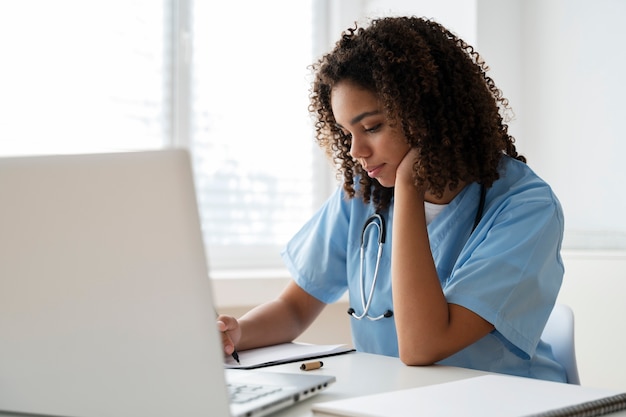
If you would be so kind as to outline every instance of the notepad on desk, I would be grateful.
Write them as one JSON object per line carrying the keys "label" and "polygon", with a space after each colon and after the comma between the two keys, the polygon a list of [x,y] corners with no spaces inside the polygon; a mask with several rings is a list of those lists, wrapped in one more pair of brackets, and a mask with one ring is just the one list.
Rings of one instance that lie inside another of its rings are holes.
{"label": "notepad on desk", "polygon": [[238,352],[240,362],[239,364],[231,357],[225,357],[225,367],[237,369],[252,369],[305,360],[314,359],[337,355],[352,352],[355,350],[343,344],[329,345],[321,345],[292,342],[277,345],[247,350]]}
{"label": "notepad on desk", "polygon": [[418,416],[441,417],[456,416],[511,417],[533,416],[551,417],[600,416],[608,413],[626,409],[626,394],[614,391],[505,375],[486,375],[445,383],[327,402],[313,404],[312,409],[315,416],[352,417],[411,417]]}

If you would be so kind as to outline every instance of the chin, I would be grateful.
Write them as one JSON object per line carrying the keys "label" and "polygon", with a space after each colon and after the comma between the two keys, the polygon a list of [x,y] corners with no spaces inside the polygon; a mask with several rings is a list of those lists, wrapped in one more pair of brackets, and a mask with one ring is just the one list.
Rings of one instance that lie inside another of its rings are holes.
{"label": "chin", "polygon": [[381,179],[377,178],[375,179],[382,187],[389,188],[393,188],[395,184],[395,178],[390,181],[390,180],[382,178],[384,179]]}

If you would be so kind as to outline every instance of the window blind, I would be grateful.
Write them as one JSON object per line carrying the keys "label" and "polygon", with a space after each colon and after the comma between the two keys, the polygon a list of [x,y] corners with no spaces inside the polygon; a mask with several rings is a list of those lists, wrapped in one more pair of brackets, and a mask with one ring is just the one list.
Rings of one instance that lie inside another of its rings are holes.
{"label": "window blind", "polygon": [[318,182],[328,181],[329,173],[314,169],[323,155],[313,142],[311,122],[307,111],[309,82],[307,66],[312,62],[312,41],[311,0],[293,2],[288,0],[219,2],[180,0],[115,0],[86,2],[79,0],[28,0],[0,4],[0,45],[5,56],[0,81],[0,155],[93,152],[159,148],[169,146],[185,146],[192,152],[201,218],[211,269],[266,268],[282,267],[278,251],[311,214],[321,200]]}
{"label": "window blind", "polygon": [[198,195],[206,241],[208,245],[210,262],[215,268],[273,267],[280,266],[279,250],[314,211],[314,181],[325,176],[314,175],[315,158],[322,154],[313,142],[312,126],[307,109],[309,84],[308,67],[312,61],[312,1],[273,0],[268,2],[248,1],[226,2],[195,2],[192,15],[191,138],[190,144],[195,160]]}

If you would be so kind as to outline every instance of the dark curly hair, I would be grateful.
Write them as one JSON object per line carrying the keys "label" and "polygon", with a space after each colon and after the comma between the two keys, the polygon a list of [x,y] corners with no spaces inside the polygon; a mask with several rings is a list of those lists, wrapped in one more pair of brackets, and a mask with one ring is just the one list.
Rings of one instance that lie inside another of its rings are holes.
{"label": "dark curly hair", "polygon": [[[340,81],[348,80],[374,93],[380,101],[389,123],[400,127],[409,145],[417,150],[419,155],[414,170],[416,185],[427,188],[433,194],[441,197],[446,187],[455,188],[462,182],[478,182],[488,187],[498,178],[498,164],[504,153],[526,163],[526,158],[518,154],[504,118],[510,110],[508,102],[490,77],[486,75],[488,68],[474,48],[435,21],[414,17],[389,17],[372,20],[368,28],[353,27],[345,31],[333,50],[311,66],[315,77],[310,92],[309,110],[315,118],[315,138],[338,168],[338,176],[343,176],[343,187],[350,198],[360,195],[366,203],[373,201],[378,209],[388,207],[393,194],[393,188],[386,188],[366,175],[350,154],[351,139],[337,127],[331,107],[331,90]],[[358,178],[359,186],[354,186]]]}

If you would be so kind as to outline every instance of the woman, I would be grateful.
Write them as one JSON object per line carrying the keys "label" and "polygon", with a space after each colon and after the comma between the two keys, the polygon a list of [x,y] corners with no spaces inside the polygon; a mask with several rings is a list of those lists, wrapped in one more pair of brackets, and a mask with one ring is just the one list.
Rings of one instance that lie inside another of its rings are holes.
{"label": "woman", "polygon": [[224,352],[290,341],[300,335],[328,304],[338,300],[347,289],[349,293],[353,341],[358,351],[397,356],[408,365],[444,364],[564,382],[566,374],[540,336],[557,297],[564,272],[560,252],[563,230],[562,210],[550,187],[527,166],[525,158],[518,154],[503,117],[509,105],[486,72],[487,68],[472,47],[437,23],[419,17],[378,18],[367,27],[346,30],[333,50],[314,65],[315,79],[312,87],[310,110],[316,117],[316,139],[337,165],[343,184],[287,245],[282,256],[294,279],[275,300],[254,309],[239,319],[221,316],[217,328],[224,333]]}

